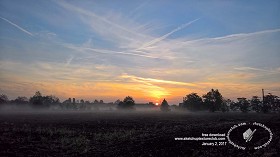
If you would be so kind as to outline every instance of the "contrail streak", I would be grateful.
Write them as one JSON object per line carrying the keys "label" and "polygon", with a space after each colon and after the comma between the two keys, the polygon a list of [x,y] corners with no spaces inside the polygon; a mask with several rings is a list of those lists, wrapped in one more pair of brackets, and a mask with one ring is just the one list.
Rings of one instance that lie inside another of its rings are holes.
{"label": "contrail streak", "polygon": [[61,1],[57,1],[57,5],[58,4],[63,7],[67,9],[75,11],[81,14],[89,16],[97,19],[101,21],[117,28],[123,31],[125,31],[132,34],[144,37],[146,37],[146,36],[135,32],[128,29],[109,20],[103,17],[98,15],[93,12],[88,11],[75,6],[70,4],[66,2]]}
{"label": "contrail streak", "polygon": [[263,35],[261,34],[271,33],[280,32],[280,29],[273,29],[269,30],[265,30],[256,32],[247,33],[244,33],[232,34],[224,36],[211,38],[204,38],[192,40],[186,41],[183,43],[190,43],[204,41],[208,42],[217,40],[221,40],[238,39],[244,37],[249,37],[257,35]]}
{"label": "contrail streak", "polygon": [[113,55],[115,54],[124,55],[135,56],[148,58],[159,59],[159,57],[141,54],[127,52],[117,51],[107,50],[101,49],[87,48],[74,46],[64,45],[65,47],[79,51],[83,52],[87,51],[85,50],[96,52],[94,53],[109,54]]}
{"label": "contrail streak", "polygon": [[99,49],[85,48],[84,49],[84,50],[88,50],[93,51],[98,53],[109,54],[116,54],[129,55],[142,57],[149,58],[159,58],[157,57],[146,55],[144,55],[132,53],[127,52],[113,51]]}
{"label": "contrail streak", "polygon": [[71,55],[70,58],[68,58],[65,65],[68,66],[71,62],[73,59],[75,57]]}
{"label": "contrail streak", "polygon": [[201,18],[198,18],[194,20],[180,26],[168,33],[164,35],[149,42],[140,47],[139,49],[142,49],[155,44],[163,40],[172,34],[182,29],[183,29],[188,26],[200,19]]}
{"label": "contrail streak", "polygon": [[32,36],[34,35],[30,32],[21,27],[14,23],[5,18],[1,17],[0,16],[1,19],[7,22],[20,30],[31,36]]}
{"label": "contrail streak", "polygon": [[169,84],[178,85],[193,86],[197,86],[196,84],[192,83],[181,82],[175,81],[163,80],[159,79],[147,78],[139,77],[132,75],[124,74],[120,76],[122,77],[120,78],[128,78],[133,80],[137,82],[146,83],[160,83]]}

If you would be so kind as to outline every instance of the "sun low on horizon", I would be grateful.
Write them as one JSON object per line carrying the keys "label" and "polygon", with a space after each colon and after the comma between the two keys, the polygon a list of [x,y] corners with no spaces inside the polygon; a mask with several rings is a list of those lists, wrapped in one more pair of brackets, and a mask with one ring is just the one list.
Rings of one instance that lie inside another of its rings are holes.
{"label": "sun low on horizon", "polygon": [[242,1],[157,1],[124,1],[120,3],[113,1],[53,1],[17,1],[2,0],[0,4],[0,94],[6,94],[11,99],[21,96],[31,97],[37,90],[46,95],[54,95],[63,100],[70,98],[90,100],[101,99],[108,103],[131,96],[138,102],[144,103],[152,102],[159,106],[164,98],[171,104],[179,104],[187,94],[197,93],[201,96],[211,89],[218,89],[224,97],[232,99],[239,97],[245,97],[250,98],[255,95],[260,96],[263,88],[265,92],[280,95],[280,18],[280,1],[257,1],[253,3]]}

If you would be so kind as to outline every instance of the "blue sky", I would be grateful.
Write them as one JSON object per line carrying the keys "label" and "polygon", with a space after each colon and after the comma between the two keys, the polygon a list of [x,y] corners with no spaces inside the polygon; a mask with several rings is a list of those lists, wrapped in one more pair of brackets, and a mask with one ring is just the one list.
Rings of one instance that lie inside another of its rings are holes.
{"label": "blue sky", "polygon": [[45,94],[54,94],[62,98],[73,97],[88,99],[103,99],[110,102],[131,94],[138,101],[142,102],[151,101],[158,102],[167,97],[173,103],[179,103],[183,96],[195,91],[201,95],[213,88],[218,88],[224,96],[233,99],[237,97],[244,96],[249,98],[253,95],[260,95],[261,88],[265,88],[269,92],[280,95],[280,51],[280,1],[214,1],[130,1],[126,0],[118,1],[50,1],[18,1],[0,0],[0,92],[6,94],[12,98],[23,95],[30,96],[38,89]]}

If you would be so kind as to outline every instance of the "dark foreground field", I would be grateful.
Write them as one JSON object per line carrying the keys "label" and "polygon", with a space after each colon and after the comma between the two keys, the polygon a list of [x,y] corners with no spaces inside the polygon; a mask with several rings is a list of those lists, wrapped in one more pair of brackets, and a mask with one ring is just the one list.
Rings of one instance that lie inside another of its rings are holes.
{"label": "dark foreground field", "polygon": [[[66,111],[64,112],[14,112],[10,113],[0,112],[0,156],[279,156],[280,152],[280,143],[279,139],[280,131],[280,118],[279,114],[262,114],[250,113],[246,114],[238,113],[171,113],[150,112],[148,113],[140,112],[125,113],[115,112],[72,112]],[[227,133],[230,127],[241,122],[259,122],[264,124],[272,130],[273,134],[273,138],[271,142],[267,147],[257,150],[239,150],[228,143],[224,146],[202,146],[202,141],[175,141],[174,137],[201,137],[201,133]]]}

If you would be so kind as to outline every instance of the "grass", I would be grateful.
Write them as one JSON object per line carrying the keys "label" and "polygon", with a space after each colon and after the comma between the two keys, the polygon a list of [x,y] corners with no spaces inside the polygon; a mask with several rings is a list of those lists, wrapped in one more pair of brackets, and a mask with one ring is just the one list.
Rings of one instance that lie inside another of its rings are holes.
{"label": "grass", "polygon": [[[109,112],[105,113],[97,112],[77,112],[65,113],[61,112],[41,113],[27,113],[0,113],[0,156],[100,156],[275,156],[279,154],[280,146],[279,136],[280,130],[280,118],[279,114],[258,114],[250,113],[246,114],[238,113],[168,113],[163,114],[158,112],[144,113],[140,112],[126,113],[119,113]],[[269,146],[263,149],[252,152],[240,151],[229,145],[221,147],[206,147],[201,146],[201,142],[193,141],[175,141],[173,137],[201,136],[201,133],[226,133],[232,125],[242,122],[252,122],[254,121],[262,123],[269,127],[274,133],[273,140]]]}

